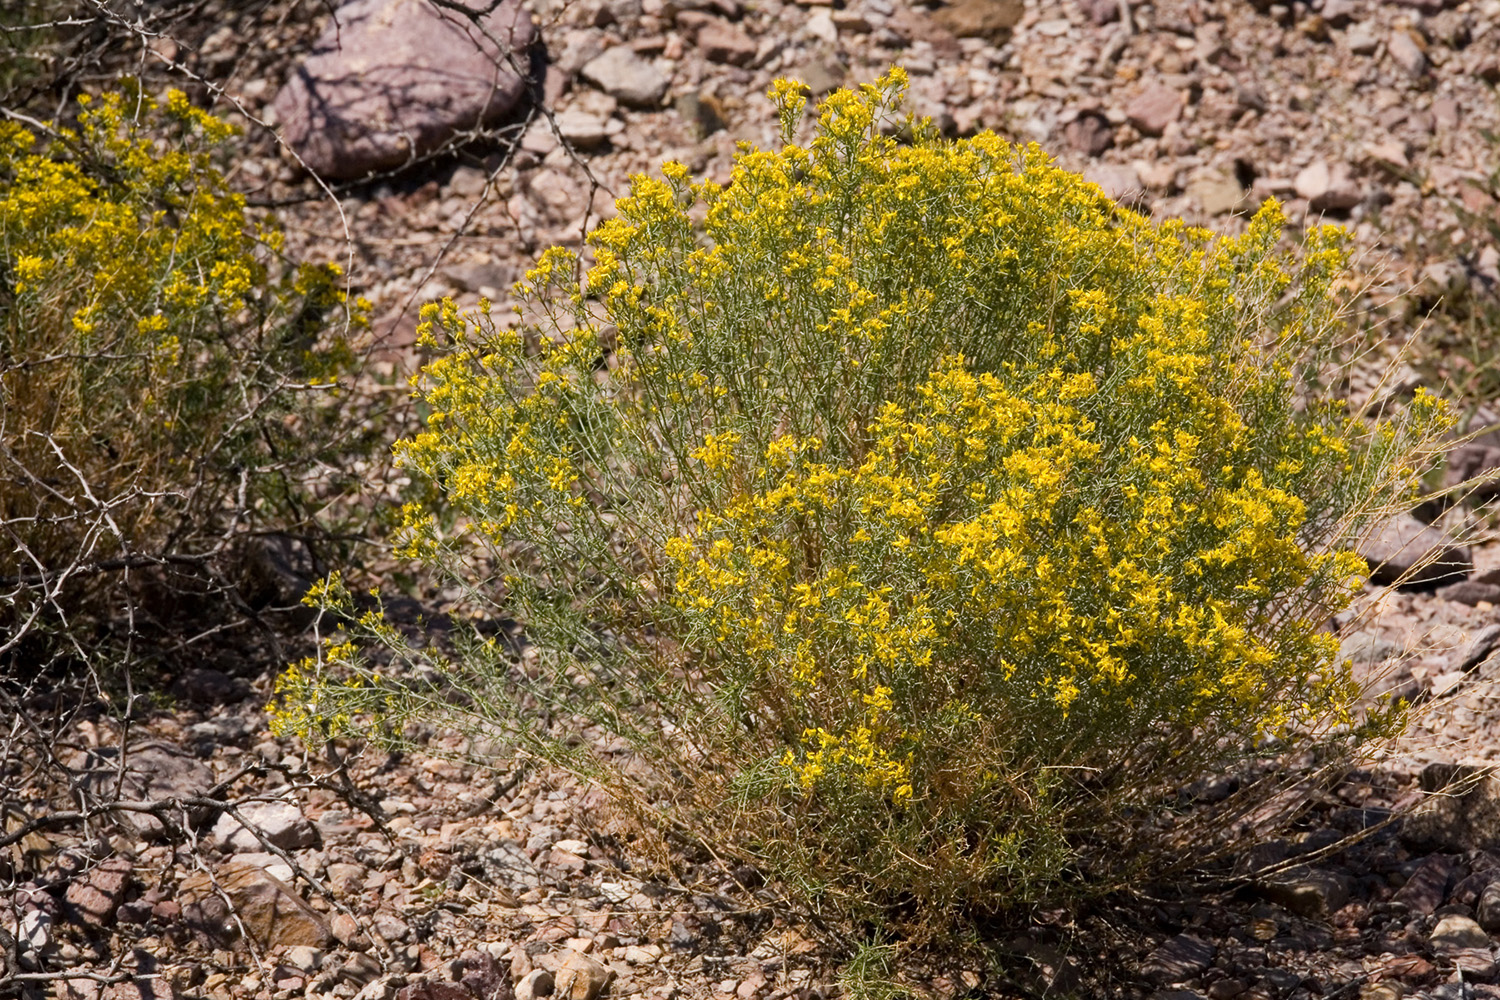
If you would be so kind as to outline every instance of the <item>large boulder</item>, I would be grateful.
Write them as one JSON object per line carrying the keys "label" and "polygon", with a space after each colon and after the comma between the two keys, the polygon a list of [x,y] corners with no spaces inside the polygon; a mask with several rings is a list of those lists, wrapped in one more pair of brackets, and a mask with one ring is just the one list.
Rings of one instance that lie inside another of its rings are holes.
{"label": "large boulder", "polygon": [[1379,585],[1396,584],[1413,588],[1457,583],[1471,576],[1474,566],[1469,549],[1454,542],[1408,513],[1386,519],[1358,543],[1357,550],[1370,567],[1372,581]]}
{"label": "large boulder", "polygon": [[338,8],[335,19],[272,103],[284,138],[310,169],[327,178],[344,179],[398,166],[434,149],[462,130],[494,124],[514,109],[526,97],[529,48],[535,39],[534,25],[516,0],[504,0],[477,25],[453,11],[439,8],[427,0],[354,0]]}

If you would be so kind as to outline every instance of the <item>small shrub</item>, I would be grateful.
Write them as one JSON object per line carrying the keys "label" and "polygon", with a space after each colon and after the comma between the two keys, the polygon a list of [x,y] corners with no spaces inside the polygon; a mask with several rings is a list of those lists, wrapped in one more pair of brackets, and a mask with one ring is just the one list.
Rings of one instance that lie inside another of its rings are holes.
{"label": "small shrub", "polygon": [[[580,281],[578,260],[560,248],[543,254],[521,289],[536,320],[513,327],[446,302],[427,308],[426,336],[443,350],[418,380],[428,429],[397,447],[404,466],[440,486],[449,506],[406,510],[407,550],[468,582],[474,599],[521,622],[525,644],[519,657],[479,629],[454,655],[416,657],[372,614],[364,632],[398,655],[372,658],[345,643],[282,678],[278,727],[315,739],[355,733],[347,720],[378,714],[393,738],[411,716],[466,715],[495,736],[589,774],[659,823],[768,866],[809,897],[926,917],[1091,892],[1225,843],[1231,823],[1187,832],[1172,817],[1179,788],[1251,757],[1304,748],[1338,753],[1395,718],[1359,719],[1356,686],[1323,624],[1349,601],[1364,567],[1345,545],[1366,520],[1411,492],[1444,408],[1423,394],[1399,420],[1368,425],[1310,385],[1339,319],[1331,288],[1344,262],[1342,232],[1319,228],[1297,254],[1277,249],[1284,218],[1268,203],[1236,240],[1126,212],[1042,155],[987,134],[949,144],[916,125],[911,146],[885,136],[905,78],[896,70],[878,84],[828,97],[809,146],[790,141],[803,106],[796,84],[776,85],[787,145],[740,154],[729,185],[693,184],[679,163],[635,181],[617,216],[591,234],[596,259]],[[349,607],[337,584],[314,597],[324,607]]]}
{"label": "small shrub", "polygon": [[253,225],[216,163],[231,129],[172,92],[162,107],[141,92],[83,99],[76,127],[38,132],[13,122],[0,124],[0,533],[0,661],[31,669],[54,654],[73,664],[105,662],[125,648],[145,657],[174,633],[174,614],[203,610],[194,632],[223,621],[225,609],[247,610],[228,585],[241,542],[271,530],[311,535],[330,496],[328,469],[345,469],[360,447],[353,420],[332,399],[357,360],[345,335],[360,326],[360,311],[349,313],[336,266],[283,267],[275,257],[280,238],[272,227]]}

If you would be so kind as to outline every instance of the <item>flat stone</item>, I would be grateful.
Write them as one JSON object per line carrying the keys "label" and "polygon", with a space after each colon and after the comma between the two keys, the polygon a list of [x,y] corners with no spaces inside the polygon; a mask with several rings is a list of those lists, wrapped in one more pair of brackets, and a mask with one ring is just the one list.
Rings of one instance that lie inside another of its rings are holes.
{"label": "flat stone", "polygon": [[126,858],[117,856],[106,859],[80,873],[66,888],[64,896],[64,913],[73,921],[88,928],[104,928],[114,922],[133,870],[132,862]]}
{"label": "flat stone", "polygon": [[1315,867],[1299,866],[1273,876],[1260,886],[1261,895],[1291,912],[1310,917],[1327,916],[1342,908],[1350,899],[1351,881],[1347,876]]}
{"label": "flat stone", "polygon": [[1428,940],[1435,949],[1464,949],[1489,948],[1492,944],[1490,937],[1473,918],[1451,913],[1441,917]]}
{"label": "flat stone", "polygon": [[212,830],[212,835],[223,844],[236,851],[259,851],[265,849],[262,839],[273,846],[288,851],[317,846],[321,842],[317,827],[292,802],[252,802],[238,807],[238,812],[244,819],[244,824],[227,812],[222,814]]}
{"label": "flat stone", "polygon": [[1023,0],[957,0],[937,10],[932,16],[935,22],[958,38],[974,37],[986,39],[998,44],[1007,41],[1024,14]]}
{"label": "flat stone", "polygon": [[1298,173],[1294,179],[1294,188],[1297,194],[1308,201],[1310,209],[1315,212],[1346,211],[1360,204],[1364,197],[1362,188],[1353,178],[1348,166],[1341,162],[1331,165],[1325,160],[1316,160]]}
{"label": "flat stone", "polygon": [[580,71],[582,77],[622,103],[631,107],[649,109],[659,106],[670,85],[668,78],[651,63],[641,58],[627,46],[618,45],[604,51],[584,65]]}
{"label": "flat stone", "polygon": [[562,1000],[596,1000],[608,984],[613,974],[608,968],[592,958],[575,952],[569,952],[556,972],[554,994]]}
{"label": "flat stone", "polygon": [[1206,216],[1217,216],[1232,212],[1246,201],[1247,192],[1235,178],[1216,172],[1197,177],[1189,183],[1185,192],[1196,201]]}
{"label": "flat stone", "polygon": [[1500,584],[1469,580],[1439,588],[1434,595],[1439,598],[1473,607],[1482,602],[1500,605]]}
{"label": "flat stone", "polygon": [[[177,799],[203,799],[216,783],[214,772],[208,765],[178,748],[165,743],[150,742],[132,746],[127,753],[123,778],[119,773],[119,751],[117,747],[102,747],[83,752],[70,761],[70,765],[82,773],[78,780],[79,797],[87,806],[117,799],[167,804]],[[150,813],[135,811],[122,811],[113,816],[125,829],[141,839],[160,840],[167,833],[160,818]],[[195,803],[167,809],[168,820],[195,825],[204,821],[212,814],[213,806]]]}
{"label": "flat stone", "polygon": [[1370,567],[1372,582],[1384,585],[1400,583],[1406,587],[1460,582],[1473,572],[1473,561],[1468,547],[1454,544],[1441,533],[1408,513],[1384,520],[1355,547]]}
{"label": "flat stone", "polygon": [[348,178],[399,166],[438,147],[462,130],[494,124],[521,104],[527,84],[510,64],[512,57],[524,70],[536,30],[518,0],[505,0],[481,19],[482,29],[423,0],[354,0],[339,7],[337,21],[330,24],[272,104],[286,140],[312,171],[329,178]]}
{"label": "flat stone", "polygon": [[1399,30],[1392,32],[1387,41],[1387,50],[1391,57],[1402,70],[1412,77],[1420,77],[1426,72],[1428,62],[1426,55],[1414,39],[1406,31]]}
{"label": "flat stone", "polygon": [[1099,186],[1105,196],[1128,206],[1133,206],[1144,200],[1146,192],[1134,167],[1118,164],[1094,163],[1084,170],[1085,179]]}
{"label": "flat stone", "polygon": [[719,18],[710,18],[696,33],[696,45],[705,58],[712,62],[723,63],[736,66],[745,66],[753,60],[758,49],[756,41],[736,25]]}
{"label": "flat stone", "polygon": [[[291,886],[257,866],[230,863],[220,867],[213,878],[203,872],[195,872],[184,879],[179,888],[184,916],[190,925],[215,941],[234,941],[242,929],[263,948],[303,946],[325,948],[333,935],[323,916],[306,904]],[[233,906],[233,913],[215,889],[214,880]]]}
{"label": "flat stone", "polygon": [[1097,112],[1083,112],[1064,127],[1064,138],[1074,150],[1096,158],[1114,145],[1114,129],[1106,116]]}
{"label": "flat stone", "polygon": [[1451,858],[1439,855],[1426,859],[1393,896],[1393,901],[1403,904],[1413,913],[1430,915],[1445,901],[1454,877],[1455,865]]}
{"label": "flat stone", "polygon": [[1401,829],[1401,839],[1412,846],[1424,850],[1460,852],[1472,850],[1490,850],[1500,848],[1500,780],[1486,775],[1478,779],[1472,787],[1434,793],[1414,809],[1404,822]]}
{"label": "flat stone", "polygon": [[1182,98],[1178,90],[1156,83],[1151,83],[1126,106],[1127,121],[1142,133],[1149,136],[1161,136],[1169,124],[1178,119],[1182,112]]}
{"label": "flat stone", "polygon": [[520,979],[514,988],[515,1000],[539,1000],[539,998],[551,996],[554,992],[555,984],[553,973],[545,969],[539,968],[532,970]]}
{"label": "flat stone", "polygon": [[1146,959],[1141,968],[1141,975],[1149,981],[1161,985],[1177,984],[1192,978],[1202,972],[1214,959],[1216,948],[1211,943],[1191,934],[1180,934],[1162,944]]}

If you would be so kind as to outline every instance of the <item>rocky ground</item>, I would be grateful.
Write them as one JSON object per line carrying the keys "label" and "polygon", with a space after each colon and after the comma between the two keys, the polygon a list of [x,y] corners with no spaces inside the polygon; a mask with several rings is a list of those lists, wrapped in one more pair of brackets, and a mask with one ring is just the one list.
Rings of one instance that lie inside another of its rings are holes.
{"label": "rocky ground", "polygon": [[[472,147],[378,179],[321,190],[254,122],[288,125],[295,108],[275,99],[332,19],[325,4],[272,8],[264,24],[277,43],[241,53],[242,38],[210,31],[191,45],[151,40],[161,59],[211,69],[248,127],[236,178],[254,201],[277,204],[295,252],[346,261],[354,289],[375,303],[378,362],[394,375],[411,370],[416,307],[442,295],[504,302],[534,254],[608,216],[631,175],[677,158],[698,174],[726,180],[737,143],[773,143],[776,117],[762,94],[778,75],[802,79],[816,96],[902,64],[912,76],[911,107],[956,136],[987,128],[1041,146],[1118,198],[1162,217],[1180,216],[1232,233],[1264,196],[1284,199],[1294,228],[1323,219],[1350,226],[1360,251],[1374,361],[1394,363],[1440,294],[1484,297],[1500,282],[1500,250],[1484,240],[1483,222],[1500,219],[1491,131],[1500,126],[1500,0],[1324,0],[1276,5],[1227,0],[966,0],[928,7],[883,0],[820,3],[762,0],[535,0],[539,105],[520,100]],[[77,790],[127,807],[7,839],[9,952],[0,990],[81,998],[315,996],[449,1000],[625,997],[808,1000],[861,990],[838,938],[780,905],[753,873],[678,854],[670,867],[618,830],[599,794],[550,773],[494,774],[434,757],[365,752],[350,760],[314,758],[265,730],[270,673],[204,664],[173,687],[171,707],[120,724],[104,712],[58,736],[58,758],[72,785],[36,781],[38,809],[71,811]],[[1500,788],[1479,769],[1500,759],[1495,680],[1500,677],[1500,554],[1483,511],[1459,505],[1427,528],[1412,520],[1389,526],[1380,558],[1438,550],[1452,578],[1413,592],[1374,582],[1344,625],[1346,651],[1376,683],[1419,704],[1409,737],[1319,796],[1292,836],[1266,843],[1236,863],[1259,878],[1211,886],[1145,887],[1122,907],[1048,914],[1007,932],[987,965],[898,969],[910,988],[937,996],[1097,996],[1234,999],[1500,997]],[[1358,378],[1351,394],[1409,390],[1444,366],[1440,358]],[[1469,473],[1500,463],[1480,441],[1463,453]],[[433,749],[453,748],[455,737],[430,733]]]}

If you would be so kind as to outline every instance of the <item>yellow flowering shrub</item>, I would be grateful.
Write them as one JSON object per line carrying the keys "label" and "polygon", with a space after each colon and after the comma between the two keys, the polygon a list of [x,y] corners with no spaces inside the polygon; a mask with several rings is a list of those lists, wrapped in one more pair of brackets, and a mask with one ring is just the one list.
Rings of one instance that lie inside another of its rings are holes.
{"label": "yellow flowering shrub", "polygon": [[[430,414],[425,431],[397,447],[400,462],[440,487],[447,505],[405,510],[406,550],[469,581],[475,597],[521,622],[528,645],[518,660],[482,641],[434,669],[470,697],[449,703],[531,751],[562,758],[721,850],[764,861],[809,892],[870,904],[992,908],[1108,886],[1184,854],[1170,817],[1179,788],[1269,747],[1341,749],[1393,719],[1356,713],[1357,688],[1323,624],[1349,601],[1364,568],[1346,546],[1366,520],[1410,492],[1446,415],[1431,396],[1380,424],[1347,413],[1308,382],[1335,327],[1344,234],[1319,228],[1296,253],[1277,249],[1285,219],[1269,202],[1238,239],[1148,219],[1115,206],[1092,184],[990,134],[947,143],[918,128],[909,146],[886,136],[905,79],[898,69],[876,84],[829,96],[807,146],[791,142],[803,99],[793,83],[773,88],[787,134],[781,150],[742,150],[728,186],[693,182],[679,163],[635,181],[616,218],[594,230],[588,268],[561,248],[545,252],[522,284],[527,321],[511,324],[443,302],[424,312],[424,335],[440,352],[416,381]],[[380,701],[392,719],[435,711],[436,699],[389,675]],[[299,679],[301,705],[338,690]],[[1221,828],[1186,847],[1210,849],[1232,833]]]}
{"label": "yellow flowering shrub", "polygon": [[217,165],[232,130],[173,91],[162,105],[140,92],[81,98],[75,125],[36,127],[0,121],[0,533],[0,656],[35,665],[33,657],[106,660],[110,619],[129,620],[122,636],[142,654],[178,598],[142,603],[147,584],[161,588],[173,576],[195,598],[225,582],[235,543],[253,533],[269,530],[313,531],[315,511],[328,501],[326,472],[351,455],[351,422],[329,403],[356,360],[346,337],[362,322],[360,308],[348,308],[336,265],[291,267],[279,259],[280,236],[269,223],[255,223]]}

